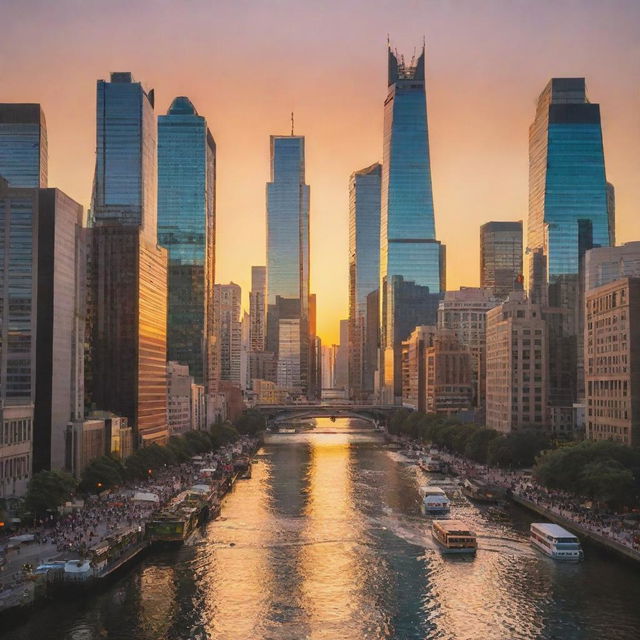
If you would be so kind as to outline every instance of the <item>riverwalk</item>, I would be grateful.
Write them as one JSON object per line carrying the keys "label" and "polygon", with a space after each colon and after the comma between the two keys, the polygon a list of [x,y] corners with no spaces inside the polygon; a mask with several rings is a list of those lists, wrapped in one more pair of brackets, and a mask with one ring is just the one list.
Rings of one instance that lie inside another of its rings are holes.
{"label": "riverwalk", "polygon": [[[79,508],[56,521],[49,521],[36,528],[20,531],[21,535],[7,538],[4,542],[6,562],[0,571],[0,614],[22,610],[45,598],[54,597],[63,585],[83,583],[83,588],[95,585],[130,563],[154,542],[145,533],[146,525],[155,513],[171,504],[172,500],[193,485],[210,487],[210,498],[216,506],[231,488],[238,473],[238,463],[249,464],[259,445],[258,439],[243,437],[239,441],[174,468],[168,468],[143,484],[139,483],[88,500]],[[217,509],[209,509],[213,505],[203,503],[207,513],[217,513]],[[149,498],[149,501],[140,501],[135,498]]]}

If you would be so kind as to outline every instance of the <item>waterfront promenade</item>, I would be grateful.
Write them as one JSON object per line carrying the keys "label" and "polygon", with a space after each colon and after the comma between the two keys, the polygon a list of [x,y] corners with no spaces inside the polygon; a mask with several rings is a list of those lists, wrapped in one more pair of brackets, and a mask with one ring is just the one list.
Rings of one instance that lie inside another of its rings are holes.
{"label": "waterfront promenade", "polygon": [[[628,521],[626,514],[605,513],[589,506],[587,499],[582,500],[565,492],[549,490],[536,483],[529,473],[519,470],[512,471],[487,466],[448,452],[440,451],[439,455],[455,473],[463,477],[478,479],[488,484],[502,488],[515,502],[552,520],[571,530],[640,563],[640,522]],[[414,442],[408,446],[425,452],[429,448]]]}
{"label": "waterfront promenade", "polygon": [[[218,491],[218,499],[222,498],[232,476],[234,458],[254,453],[258,445],[258,440],[244,436],[237,441],[213,452],[202,454],[198,459],[158,471],[144,481],[136,481],[98,496],[90,496],[77,508],[56,519],[50,518],[0,539],[0,549],[4,548],[6,562],[0,571],[0,611],[31,603],[34,598],[34,571],[40,565],[88,558],[91,549],[129,531],[144,532],[146,522],[153,513],[169,504],[173,498],[192,485],[202,483],[213,485]],[[203,478],[200,470],[204,468],[214,468],[217,472],[211,477]],[[33,542],[14,542],[17,534],[23,537],[33,536]],[[135,555],[126,550],[122,553],[127,562]],[[153,496],[154,500],[137,500],[143,493],[145,498]],[[136,545],[138,551],[145,547],[145,543]]]}

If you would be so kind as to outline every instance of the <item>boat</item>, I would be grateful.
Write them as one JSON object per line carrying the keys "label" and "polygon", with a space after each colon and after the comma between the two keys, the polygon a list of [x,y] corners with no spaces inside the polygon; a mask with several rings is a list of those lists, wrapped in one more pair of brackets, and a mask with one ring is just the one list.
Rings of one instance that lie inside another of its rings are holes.
{"label": "boat", "polygon": [[530,539],[531,543],[545,554],[555,560],[569,562],[578,562],[584,559],[584,554],[579,539],[561,526],[553,523],[532,523],[530,529]]}
{"label": "boat", "polygon": [[502,499],[504,491],[502,489],[493,487],[478,480],[472,479],[466,479],[462,486],[462,493],[469,499],[473,501],[489,503],[497,503]]}
{"label": "boat", "polygon": [[427,514],[435,515],[448,513],[450,509],[450,502],[444,490],[436,486],[428,485],[420,489],[424,509]]}
{"label": "boat", "polygon": [[428,473],[435,473],[442,472],[443,468],[443,463],[441,459],[436,454],[431,454],[420,459],[419,464],[420,468],[424,471]]}
{"label": "boat", "polygon": [[477,540],[475,532],[470,529],[464,522],[457,520],[435,520],[432,524],[432,536],[442,553],[469,554],[475,554],[477,550]]}

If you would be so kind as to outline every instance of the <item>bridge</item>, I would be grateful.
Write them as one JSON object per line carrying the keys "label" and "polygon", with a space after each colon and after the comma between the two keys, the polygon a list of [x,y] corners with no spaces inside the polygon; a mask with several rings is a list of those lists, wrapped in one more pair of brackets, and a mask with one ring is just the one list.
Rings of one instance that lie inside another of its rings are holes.
{"label": "bridge", "polygon": [[386,426],[389,418],[399,407],[390,405],[329,404],[319,403],[314,404],[266,405],[257,405],[253,408],[259,412],[267,419],[267,426],[276,426],[290,422],[322,417],[362,419],[372,423],[375,427]]}

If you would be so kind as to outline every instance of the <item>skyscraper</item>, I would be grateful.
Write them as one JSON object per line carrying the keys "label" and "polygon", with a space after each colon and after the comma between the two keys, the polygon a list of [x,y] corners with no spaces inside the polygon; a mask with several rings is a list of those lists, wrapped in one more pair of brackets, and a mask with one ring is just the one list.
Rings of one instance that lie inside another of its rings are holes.
{"label": "skyscraper", "polygon": [[422,324],[435,324],[436,305],[424,305],[431,310],[428,317],[420,318],[406,333],[398,329],[406,310],[397,304],[400,299],[390,289],[399,286],[391,282],[394,277],[401,277],[405,283],[412,283],[427,296],[437,296],[445,290],[444,263],[444,247],[436,240],[430,162],[425,85],[425,51],[423,47],[419,56],[408,64],[389,48],[388,55],[388,94],[385,102],[384,121],[383,162],[381,180],[381,243],[380,247],[381,331],[381,368],[385,399],[392,402],[401,397],[401,385],[399,365],[399,349],[413,327]]}
{"label": "skyscraper", "polygon": [[12,187],[46,188],[48,176],[48,153],[46,124],[43,110],[39,104],[2,103],[0,107],[0,176],[4,177]]}
{"label": "skyscraper", "polygon": [[480,227],[480,286],[491,290],[494,296],[504,301],[511,291],[522,287],[523,261],[523,236],[522,221],[516,222],[488,222]]}
{"label": "skyscraper", "polygon": [[533,302],[544,303],[548,299],[552,305],[562,306],[563,302],[570,302],[571,294],[563,293],[563,289],[575,288],[573,282],[577,277],[584,252],[593,247],[605,247],[611,245],[612,215],[612,188],[607,186],[599,105],[588,101],[584,78],[552,78],[539,96],[535,118],[529,130],[529,209],[527,251],[529,255],[529,286]]}
{"label": "skyscraper", "polygon": [[140,83],[134,82],[130,73],[112,73],[110,82],[99,80],[97,84],[97,139],[96,162],[92,207],[92,245],[89,258],[88,327],[91,349],[88,356],[87,399],[90,405],[127,417],[136,434],[138,443],[165,442],[167,434],[166,333],[167,311],[167,250],[157,245],[157,213],[156,124],[153,109],[153,90],[147,93]]}
{"label": "skyscraper", "polygon": [[231,383],[239,389],[242,383],[241,372],[242,330],[241,321],[241,287],[232,282],[226,285],[220,284],[214,284],[214,298],[215,322],[219,347],[220,368],[219,368],[220,381]]}
{"label": "skyscraper", "polygon": [[252,266],[251,272],[252,276],[252,280],[250,296],[250,347],[252,352],[265,352],[266,342],[266,266]]}
{"label": "skyscraper", "polygon": [[[271,136],[271,180],[267,185],[267,350],[275,353],[277,359],[286,358],[287,380],[292,384],[291,389],[304,395],[308,389],[309,332],[308,321],[309,287],[309,187],[305,182],[305,141],[304,136]],[[292,364],[297,358],[297,365]]]}
{"label": "skyscraper", "polygon": [[366,347],[367,331],[367,295],[379,288],[380,272],[380,207],[381,165],[377,163],[351,174],[349,186],[349,378],[350,398],[361,399],[373,392],[373,380],[376,367],[375,353],[371,359],[371,350]]}
{"label": "skyscraper", "polygon": [[215,205],[216,149],[215,142],[204,117],[200,116],[189,99],[182,96],[174,99],[166,115],[158,117],[158,243],[168,249],[168,318],[167,347],[169,360],[187,364],[190,373],[198,384],[208,382],[212,375],[207,374],[207,348],[213,336],[213,292],[215,257]]}

